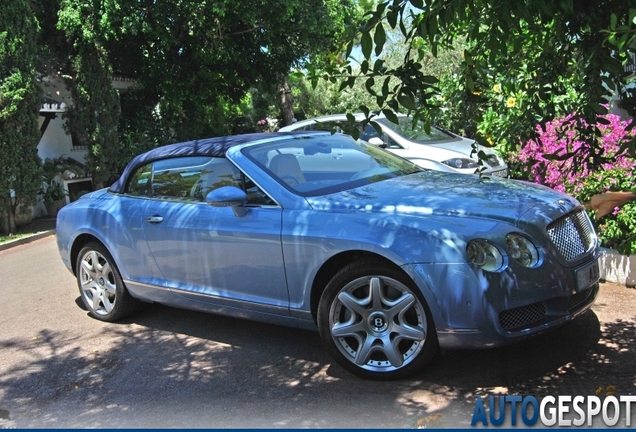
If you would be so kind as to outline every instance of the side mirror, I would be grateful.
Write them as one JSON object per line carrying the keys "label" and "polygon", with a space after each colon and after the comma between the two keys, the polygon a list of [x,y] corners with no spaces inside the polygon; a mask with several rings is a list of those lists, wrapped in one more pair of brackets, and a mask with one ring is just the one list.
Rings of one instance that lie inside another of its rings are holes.
{"label": "side mirror", "polygon": [[379,147],[384,148],[388,147],[386,145],[381,138],[377,137],[373,137],[368,140],[369,145],[370,144]]}
{"label": "side mirror", "polygon": [[211,191],[207,194],[206,199],[207,204],[214,207],[232,207],[234,212],[237,217],[242,217],[246,215],[248,211],[245,205],[248,200],[247,194],[240,188],[233,186],[224,186]]}

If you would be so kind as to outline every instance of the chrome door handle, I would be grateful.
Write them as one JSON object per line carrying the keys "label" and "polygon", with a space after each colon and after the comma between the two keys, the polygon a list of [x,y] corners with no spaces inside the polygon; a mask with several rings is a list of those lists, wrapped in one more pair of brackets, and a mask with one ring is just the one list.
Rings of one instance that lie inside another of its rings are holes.
{"label": "chrome door handle", "polygon": [[163,221],[163,217],[159,216],[149,216],[145,218],[145,221],[152,224],[157,224],[162,222]]}

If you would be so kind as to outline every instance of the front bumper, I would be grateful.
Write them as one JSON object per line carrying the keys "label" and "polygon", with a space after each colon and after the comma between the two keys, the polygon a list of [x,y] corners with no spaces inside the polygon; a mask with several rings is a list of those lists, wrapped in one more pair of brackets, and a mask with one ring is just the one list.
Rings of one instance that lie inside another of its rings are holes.
{"label": "front bumper", "polygon": [[[499,314],[499,323],[493,323],[492,329],[438,329],[437,334],[440,347],[451,349],[467,349],[503,346],[536,336],[564,325],[589,310],[594,303],[599,291],[599,284],[597,283],[586,290],[567,297],[560,297],[505,311]],[[501,325],[508,325],[515,322],[515,328],[510,330],[503,330]]]}
{"label": "front bumper", "polygon": [[408,266],[408,271],[420,287],[433,316],[440,347],[451,349],[466,349],[496,347],[516,342],[560,326],[586,312],[593,304],[600,288],[597,280],[581,291],[576,292],[576,270],[586,266],[596,258],[591,258],[575,269],[555,268],[525,273],[511,271],[496,274],[477,271],[467,264],[444,265],[422,264]]}

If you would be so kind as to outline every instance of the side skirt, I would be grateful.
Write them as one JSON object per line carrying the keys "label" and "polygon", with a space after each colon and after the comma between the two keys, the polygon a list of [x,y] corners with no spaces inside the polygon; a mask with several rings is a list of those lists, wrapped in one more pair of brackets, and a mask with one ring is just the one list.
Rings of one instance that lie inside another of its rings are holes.
{"label": "side skirt", "polygon": [[171,288],[125,280],[125,284],[132,296],[142,301],[154,302],[174,307],[251,320],[272,324],[318,331],[310,312],[306,311],[294,311],[295,316],[291,316],[288,308],[273,306],[262,305],[235,299],[231,299]]}

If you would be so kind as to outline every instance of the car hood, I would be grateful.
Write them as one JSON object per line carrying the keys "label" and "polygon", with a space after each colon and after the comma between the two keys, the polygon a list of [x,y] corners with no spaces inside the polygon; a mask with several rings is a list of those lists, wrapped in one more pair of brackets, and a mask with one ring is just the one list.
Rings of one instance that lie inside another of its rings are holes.
{"label": "car hood", "polygon": [[[464,154],[470,157],[473,150],[472,145],[474,141],[470,140],[460,139],[455,139],[457,140],[452,140],[440,142],[431,142],[426,144],[438,148],[443,149],[460,153]],[[478,144],[476,146],[477,151],[483,150],[487,154],[496,154],[496,152],[490,148],[482,146]]]}
{"label": "car hood", "polygon": [[580,205],[575,199],[545,187],[525,182],[497,178],[481,179],[476,175],[452,174],[433,171],[425,171],[419,173],[378,182],[341,192],[323,196],[306,198],[313,209],[340,212],[396,213],[415,216],[438,215],[464,217],[477,217],[498,220],[517,225],[522,216],[532,210],[535,215],[530,219],[545,218],[546,222]]}

